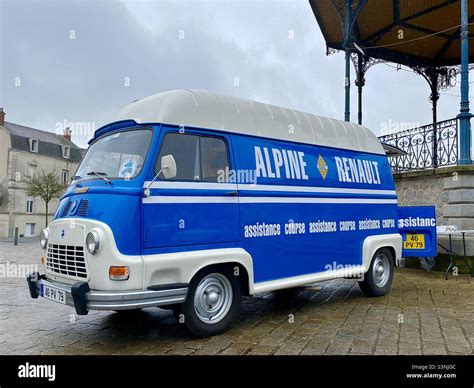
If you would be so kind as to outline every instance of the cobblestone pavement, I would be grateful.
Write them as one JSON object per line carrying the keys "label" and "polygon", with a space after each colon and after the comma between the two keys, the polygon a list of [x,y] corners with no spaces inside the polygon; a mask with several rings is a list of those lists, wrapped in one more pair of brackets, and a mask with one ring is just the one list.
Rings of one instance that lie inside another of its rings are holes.
{"label": "cobblestone pavement", "polygon": [[[154,307],[133,313],[91,312],[86,316],[75,316],[71,308],[43,300],[30,300],[25,279],[16,277],[0,278],[0,354],[140,354],[195,355],[214,354],[234,355],[247,354],[253,355],[272,354],[280,355],[299,354],[305,355],[328,354],[472,354],[474,347],[474,278],[461,276],[445,281],[441,273],[427,273],[417,270],[401,269],[396,272],[393,287],[389,295],[378,298],[363,297],[355,280],[340,280],[319,283],[302,291],[292,302],[285,302],[271,293],[244,299],[238,320],[225,334],[205,339],[191,339],[175,321],[172,313]],[[37,244],[25,243],[16,246],[3,242],[0,246],[0,264],[11,273],[16,267],[11,265],[36,263],[43,253]]]}

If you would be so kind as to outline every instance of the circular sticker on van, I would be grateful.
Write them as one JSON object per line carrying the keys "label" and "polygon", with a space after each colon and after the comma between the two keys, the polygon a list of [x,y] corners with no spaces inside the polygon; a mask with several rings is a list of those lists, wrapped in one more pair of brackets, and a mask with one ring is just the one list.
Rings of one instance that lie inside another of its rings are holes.
{"label": "circular sticker on van", "polygon": [[137,169],[137,163],[135,159],[133,158],[128,158],[123,162],[119,172],[119,177],[124,178],[129,178],[134,176]]}

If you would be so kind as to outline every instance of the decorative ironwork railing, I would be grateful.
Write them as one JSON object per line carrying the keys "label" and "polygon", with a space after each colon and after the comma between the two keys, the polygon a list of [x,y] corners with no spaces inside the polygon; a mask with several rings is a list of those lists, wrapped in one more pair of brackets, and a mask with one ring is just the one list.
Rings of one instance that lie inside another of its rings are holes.
{"label": "decorative ironwork railing", "polygon": [[426,169],[454,165],[458,163],[458,123],[457,119],[451,119],[436,123],[436,136],[432,124],[399,132],[378,137],[381,142],[398,148],[406,152],[406,155],[390,157],[390,165],[394,173]]}

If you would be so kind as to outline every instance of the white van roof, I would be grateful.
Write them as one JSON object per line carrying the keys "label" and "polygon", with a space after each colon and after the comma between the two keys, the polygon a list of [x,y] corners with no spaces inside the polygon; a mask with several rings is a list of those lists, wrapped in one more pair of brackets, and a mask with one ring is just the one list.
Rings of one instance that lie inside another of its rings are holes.
{"label": "white van roof", "polygon": [[123,108],[116,117],[116,121],[131,119],[141,124],[146,123],[159,123],[220,130],[233,133],[258,136],[276,139],[346,149],[385,155],[384,149],[376,136],[368,129],[360,125],[253,101],[218,94],[203,90],[174,90],[153,95],[134,102]]}

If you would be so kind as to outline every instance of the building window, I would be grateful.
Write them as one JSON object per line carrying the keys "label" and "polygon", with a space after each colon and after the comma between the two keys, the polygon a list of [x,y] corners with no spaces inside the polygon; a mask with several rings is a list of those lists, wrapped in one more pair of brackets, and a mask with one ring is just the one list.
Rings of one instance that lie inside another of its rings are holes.
{"label": "building window", "polygon": [[38,139],[31,138],[30,140],[29,138],[30,150],[32,152],[38,153],[39,143]]}
{"label": "building window", "polygon": [[31,178],[32,178],[36,177],[37,171],[37,165],[33,163],[28,163],[27,166],[27,176]]}
{"label": "building window", "polygon": [[34,223],[26,223],[25,226],[25,237],[31,237],[35,236],[35,228],[36,224]]}
{"label": "building window", "polygon": [[28,214],[32,214],[34,211],[34,198],[33,196],[29,196],[27,197],[26,206],[26,213]]}
{"label": "building window", "polygon": [[70,157],[70,147],[68,146],[63,145],[62,148],[63,158],[69,159]]}
{"label": "building window", "polygon": [[64,184],[68,184],[69,182],[69,170],[63,169],[62,172],[62,181]]}

